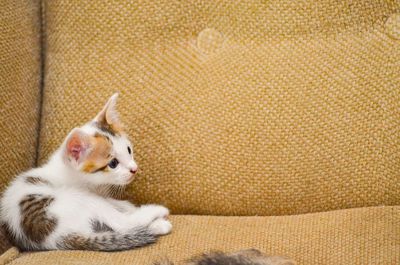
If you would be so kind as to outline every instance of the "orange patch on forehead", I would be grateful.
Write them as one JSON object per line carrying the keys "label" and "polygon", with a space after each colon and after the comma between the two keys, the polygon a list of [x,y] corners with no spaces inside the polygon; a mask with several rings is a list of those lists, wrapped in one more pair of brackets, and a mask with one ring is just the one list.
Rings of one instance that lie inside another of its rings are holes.
{"label": "orange patch on forehead", "polygon": [[111,157],[112,143],[110,139],[106,136],[98,133],[91,137],[90,142],[92,149],[90,153],[86,158],[83,164],[82,171],[89,173],[92,173],[100,169],[105,171],[107,169],[107,165]]}

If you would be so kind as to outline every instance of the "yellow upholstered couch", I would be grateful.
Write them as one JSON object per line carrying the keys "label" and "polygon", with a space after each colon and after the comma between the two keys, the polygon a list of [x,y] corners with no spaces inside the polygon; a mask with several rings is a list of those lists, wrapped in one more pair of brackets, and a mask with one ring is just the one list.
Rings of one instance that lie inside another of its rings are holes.
{"label": "yellow upholstered couch", "polygon": [[213,249],[229,251],[252,247],[271,254],[289,255],[301,264],[335,265],[340,264],[400,264],[400,2],[395,0],[236,1],[174,0],[150,1],[119,1],[3,0],[0,4],[0,127],[1,160],[0,185],[1,191],[16,173],[43,162],[72,128],[92,118],[112,93],[120,91],[119,111],[134,144],[140,171],[137,179],[126,189],[126,196],[135,203],[162,203],[172,210],[173,233],[161,238],[155,245],[125,252],[109,253],[62,251],[23,253],[8,246],[2,237],[0,263],[23,264],[149,264],[157,258],[167,256],[176,261]]}

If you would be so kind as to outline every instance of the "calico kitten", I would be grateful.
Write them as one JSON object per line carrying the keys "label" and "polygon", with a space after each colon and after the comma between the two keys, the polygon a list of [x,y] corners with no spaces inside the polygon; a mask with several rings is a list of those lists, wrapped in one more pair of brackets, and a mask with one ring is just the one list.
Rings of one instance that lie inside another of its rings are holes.
{"label": "calico kitten", "polygon": [[[213,252],[195,257],[182,264],[186,265],[297,265],[294,261],[288,258],[279,256],[268,256],[257,250],[253,249],[246,249],[248,250],[243,250],[233,253],[227,254],[220,252]],[[168,260],[155,262],[153,265],[174,265],[174,263]]]}
{"label": "calico kitten", "polygon": [[73,129],[44,166],[32,169],[16,177],[3,194],[0,205],[1,219],[15,244],[24,250],[41,250],[62,249],[108,251],[124,250],[142,246],[155,242],[157,236],[168,234],[171,230],[171,224],[166,218],[169,213],[167,208],[157,205],[147,205],[136,207],[127,201],[118,200],[100,195],[97,191],[103,185],[114,185],[123,186],[129,184],[137,170],[137,166],[134,160],[132,145],[124,132],[116,111],[116,101],[118,94],[114,94],[109,100],[105,106],[95,118],[81,127]]}

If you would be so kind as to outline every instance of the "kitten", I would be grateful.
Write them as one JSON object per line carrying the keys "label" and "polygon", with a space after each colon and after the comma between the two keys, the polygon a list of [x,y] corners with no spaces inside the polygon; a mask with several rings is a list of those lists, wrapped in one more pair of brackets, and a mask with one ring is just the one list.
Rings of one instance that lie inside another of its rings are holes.
{"label": "kitten", "polygon": [[147,205],[136,207],[127,201],[118,200],[100,195],[97,191],[103,185],[114,185],[123,186],[129,184],[137,170],[137,166],[134,160],[132,146],[126,135],[122,130],[122,126],[116,111],[116,101],[118,94],[114,94],[96,117],[81,127],[73,129],[44,166],[32,169],[16,177],[3,194],[1,201],[1,220],[16,245],[25,250],[40,250],[63,249],[79,250],[112,251],[124,250],[142,246],[155,242],[157,236],[168,234],[173,226],[166,218],[169,213],[167,208],[157,205]]}
{"label": "kitten", "polygon": [[[243,250],[233,253],[227,254],[220,252],[213,252],[195,257],[183,263],[185,265],[295,265],[296,263],[292,260],[288,258],[279,256],[268,256],[257,250],[253,249],[246,249],[248,250]],[[174,263],[168,260],[156,262],[152,265],[174,265]]]}

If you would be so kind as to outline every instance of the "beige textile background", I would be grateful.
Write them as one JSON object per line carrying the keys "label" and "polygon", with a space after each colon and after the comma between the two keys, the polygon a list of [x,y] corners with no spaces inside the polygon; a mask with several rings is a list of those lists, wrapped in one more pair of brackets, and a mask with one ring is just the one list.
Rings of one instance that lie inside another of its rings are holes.
{"label": "beige textile background", "polygon": [[239,1],[164,1],[124,2],[110,1],[46,1],[45,16],[47,37],[46,69],[39,153],[42,163],[61,142],[70,129],[92,118],[112,93],[121,92],[119,111],[134,144],[140,171],[137,179],[127,190],[128,197],[138,203],[163,203],[175,213],[234,215],[271,215],[294,214],[363,206],[399,204],[400,134],[399,40],[388,34],[386,20],[400,11],[399,3],[395,1]]}
{"label": "beige textile background", "polygon": [[4,189],[9,180],[19,173],[33,166],[35,162],[37,143],[37,133],[39,121],[40,92],[40,16],[39,1],[19,1],[5,0],[0,2],[0,84],[0,159],[1,163],[0,178],[0,192]]}

